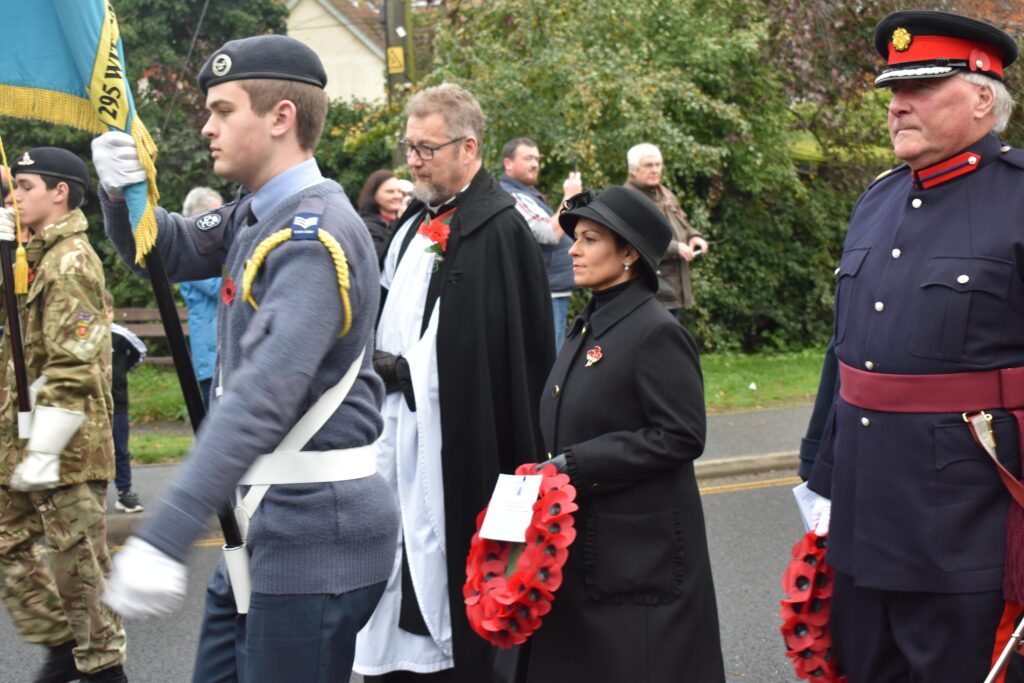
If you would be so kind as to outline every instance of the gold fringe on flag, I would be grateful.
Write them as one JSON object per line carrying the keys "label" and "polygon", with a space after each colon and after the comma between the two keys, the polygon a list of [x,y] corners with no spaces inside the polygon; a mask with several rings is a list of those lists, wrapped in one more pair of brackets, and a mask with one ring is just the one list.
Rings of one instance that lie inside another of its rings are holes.
{"label": "gold fringe on flag", "polygon": [[14,210],[17,248],[14,270],[14,292],[18,295],[28,294],[28,276],[29,272],[26,251],[20,237],[22,230],[16,196],[13,188],[14,180],[10,173],[10,168],[8,164],[1,136],[0,137],[0,162],[5,167],[8,177],[8,181],[11,186],[10,192]]}
{"label": "gold fringe on flag", "polygon": [[141,164],[146,172],[148,183],[147,202],[143,215],[135,229],[134,235],[136,246],[136,265],[144,266],[145,257],[156,244],[157,230],[154,208],[158,205],[159,197],[156,180],[156,169],[155,162],[157,154],[157,148],[141,119],[135,116],[132,121],[130,133],[136,144]]}
{"label": "gold fringe on flag", "polygon": [[66,125],[97,134],[108,131],[108,127],[99,121],[93,106],[89,101],[73,95],[34,88],[3,85],[0,88],[0,114],[20,118],[26,118]]}

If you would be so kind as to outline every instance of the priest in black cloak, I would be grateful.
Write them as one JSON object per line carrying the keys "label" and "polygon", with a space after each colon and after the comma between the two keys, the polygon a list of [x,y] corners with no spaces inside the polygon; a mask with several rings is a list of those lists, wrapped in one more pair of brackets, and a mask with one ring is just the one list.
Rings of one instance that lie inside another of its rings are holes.
{"label": "priest in black cloak", "polygon": [[405,137],[401,143],[414,180],[414,200],[401,218],[383,262],[381,281],[385,291],[376,341],[375,366],[389,388],[382,411],[386,423],[378,445],[378,470],[394,485],[403,515],[399,549],[385,595],[357,641],[355,668],[369,683],[446,682],[486,683],[496,679],[493,667],[494,648],[470,630],[462,595],[466,559],[478,512],[486,506],[499,473],[512,473],[518,464],[543,458],[535,407],[554,356],[550,295],[542,254],[509,195],[482,168],[481,157],[485,116],[472,94],[457,85],[443,84],[420,92],[408,102]]}

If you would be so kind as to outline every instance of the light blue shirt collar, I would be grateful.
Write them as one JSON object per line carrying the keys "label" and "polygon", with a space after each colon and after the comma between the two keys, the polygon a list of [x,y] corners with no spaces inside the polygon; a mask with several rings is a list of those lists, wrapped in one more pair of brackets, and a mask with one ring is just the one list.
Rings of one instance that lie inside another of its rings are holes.
{"label": "light blue shirt collar", "polygon": [[254,194],[250,206],[251,210],[258,220],[266,216],[283,201],[295,194],[324,180],[315,158],[311,158],[275,176]]}

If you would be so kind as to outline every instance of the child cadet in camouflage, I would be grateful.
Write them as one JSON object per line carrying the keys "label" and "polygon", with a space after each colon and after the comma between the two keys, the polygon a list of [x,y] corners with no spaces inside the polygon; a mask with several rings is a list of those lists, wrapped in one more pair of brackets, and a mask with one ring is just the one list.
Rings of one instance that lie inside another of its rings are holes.
{"label": "child cadet in camouflage", "polygon": [[[34,405],[28,434],[20,434],[10,345],[5,338],[0,355],[3,379],[0,383],[0,577],[4,602],[23,639],[51,648],[34,681],[52,683],[68,681],[124,681],[125,635],[120,617],[99,600],[111,563],[106,541],[105,512],[107,482],[113,477],[110,329],[102,298],[105,286],[102,265],[86,237],[87,221],[80,208],[89,179],[86,163],[67,150],[45,146],[27,151],[11,167],[22,230],[26,230],[30,286],[26,295],[18,297],[26,367]],[[17,240],[14,211],[0,208],[0,240]],[[42,539],[52,553],[53,572],[34,547]]]}

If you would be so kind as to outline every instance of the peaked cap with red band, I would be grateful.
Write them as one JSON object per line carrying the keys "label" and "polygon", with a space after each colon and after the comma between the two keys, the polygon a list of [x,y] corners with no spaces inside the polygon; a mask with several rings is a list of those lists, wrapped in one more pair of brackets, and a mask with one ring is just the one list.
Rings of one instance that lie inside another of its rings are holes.
{"label": "peaked cap with red band", "polygon": [[887,65],[874,81],[875,86],[884,86],[895,80],[945,78],[959,71],[975,72],[1001,80],[1004,68],[1014,62],[1018,55],[1018,46],[1008,34],[984,22],[950,13],[938,11],[913,10],[894,12],[882,19],[876,27],[874,35],[874,45],[878,53],[887,60]]}

